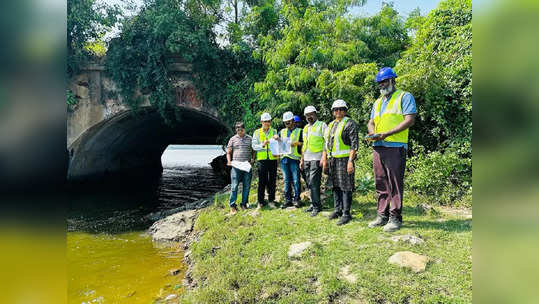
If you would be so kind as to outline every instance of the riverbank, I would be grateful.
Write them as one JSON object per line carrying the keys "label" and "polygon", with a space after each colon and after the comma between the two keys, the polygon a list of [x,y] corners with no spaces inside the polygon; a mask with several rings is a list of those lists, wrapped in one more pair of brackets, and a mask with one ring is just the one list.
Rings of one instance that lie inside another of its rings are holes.
{"label": "riverbank", "polygon": [[[472,218],[470,209],[457,209],[434,207],[424,204],[415,204],[421,200],[408,192],[404,208],[404,227],[399,231],[391,234],[382,232],[381,228],[369,229],[366,224],[376,216],[376,207],[373,195],[355,195],[352,209],[353,221],[345,226],[337,226],[326,218],[330,211],[330,199],[326,199],[324,203],[326,210],[313,219],[302,208],[247,210],[231,217],[228,207],[228,193],[222,192],[214,196],[214,204],[198,212],[188,236],[185,262],[188,268],[184,282],[186,290],[181,299],[181,303],[372,303],[470,303],[472,299]],[[256,183],[250,195],[250,202],[256,201]]]}

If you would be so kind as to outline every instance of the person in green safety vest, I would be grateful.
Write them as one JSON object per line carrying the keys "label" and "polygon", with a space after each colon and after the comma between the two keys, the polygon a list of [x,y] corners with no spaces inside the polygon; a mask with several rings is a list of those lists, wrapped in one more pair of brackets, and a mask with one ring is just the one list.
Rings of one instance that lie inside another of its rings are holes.
{"label": "person in green safety vest", "polygon": [[325,147],[322,158],[322,164],[324,172],[328,172],[328,177],[327,186],[333,190],[334,202],[334,211],[329,217],[330,220],[340,218],[336,225],[342,225],[348,223],[351,219],[351,214],[350,212],[354,187],[354,162],[359,143],[358,138],[357,124],[351,118],[346,116],[348,107],[345,101],[340,99],[334,101],[332,105],[332,110],[335,120],[330,123],[325,134]]}
{"label": "person in green safety vest", "polygon": [[311,205],[304,211],[311,212],[311,216],[315,216],[321,211],[322,207],[320,196],[320,190],[322,171],[322,156],[325,142],[324,135],[326,133],[327,127],[326,123],[317,119],[317,111],[315,107],[311,105],[304,108],[304,114],[308,123],[304,128],[303,133],[303,139],[302,156],[300,162],[300,166],[307,177],[306,182],[310,192],[310,197]]}
{"label": "person in green safety vest", "polygon": [[252,147],[256,152],[256,157],[258,165],[258,176],[259,180],[258,187],[258,209],[266,205],[264,199],[266,190],[267,190],[269,203],[270,208],[275,208],[275,194],[276,188],[277,162],[278,156],[274,156],[271,152],[269,146],[269,140],[273,138],[277,133],[276,129],[271,128],[271,116],[268,112],[261,115],[261,125],[263,126],[255,131],[252,138]]}
{"label": "person in green safety vest", "polygon": [[[299,165],[301,147],[302,143],[300,141],[300,129],[296,128],[293,120],[294,116],[292,112],[288,111],[283,114],[283,122],[286,126],[278,134],[273,137],[277,140],[289,140],[291,147],[291,153],[280,155],[280,163],[284,178],[284,189],[285,203],[280,207],[284,209],[293,205],[298,209],[300,206],[300,197],[299,199],[300,192]],[[289,184],[292,184],[294,189],[294,194],[292,197],[292,190]]]}
{"label": "person in green safety vest", "polygon": [[378,198],[377,218],[369,223],[369,227],[384,226],[383,231],[390,232],[400,229],[402,225],[402,203],[406,157],[406,151],[408,147],[408,129],[414,124],[417,111],[414,98],[410,93],[396,89],[395,84],[396,73],[389,67],[381,68],[376,77],[380,90],[381,96],[373,105],[369,122],[367,126],[369,134],[367,139],[373,142],[373,164],[375,179],[375,185]]}

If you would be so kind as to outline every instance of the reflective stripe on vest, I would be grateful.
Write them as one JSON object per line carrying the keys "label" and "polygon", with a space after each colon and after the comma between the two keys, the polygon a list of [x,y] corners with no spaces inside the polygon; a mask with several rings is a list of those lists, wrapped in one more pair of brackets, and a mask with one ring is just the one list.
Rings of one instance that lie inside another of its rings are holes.
{"label": "reflective stripe on vest", "polygon": [[[277,157],[273,156],[269,148],[269,144],[265,145],[265,150],[263,150],[257,151],[257,160],[267,160],[265,159],[275,160],[276,158]],[[261,128],[257,130],[260,143],[262,143],[266,140],[266,136],[262,128]],[[270,128],[269,132],[269,136],[268,140],[272,138],[273,138],[274,133],[274,129]],[[275,133],[277,132],[275,129]]]}
{"label": "reflective stripe on vest", "polygon": [[[375,102],[374,107],[375,111],[374,116],[375,133],[384,133],[393,129],[403,121],[404,121],[404,116],[402,112],[402,98],[406,92],[397,89],[392,95],[385,109],[380,117],[380,113],[383,97],[381,97]],[[391,135],[385,138],[384,141],[393,142],[408,143],[408,129]]]}
{"label": "reflective stripe on vest", "polygon": [[[298,160],[301,158],[301,154],[299,154],[297,146],[295,147],[291,147],[292,153],[283,155],[285,157]],[[291,132],[290,137],[290,143],[296,142],[299,141],[299,135],[300,129],[296,128]],[[287,133],[288,128],[285,128],[281,130],[280,135],[281,138],[288,138]]]}
{"label": "reflective stripe on vest", "polygon": [[[315,153],[322,152],[324,143],[324,138],[322,132],[322,127],[323,123],[318,120],[311,126],[309,124],[304,127],[303,135],[303,139],[304,143],[302,149],[304,153],[307,149],[311,152]],[[309,127],[311,127],[311,132],[309,132]]]}
{"label": "reflective stripe on vest", "polygon": [[345,116],[338,124],[335,132],[332,137],[331,132],[336,121],[332,121],[328,127],[327,135],[327,143],[329,146],[330,138],[333,137],[333,144],[331,148],[327,146],[327,151],[330,151],[329,157],[341,158],[348,157],[350,153],[350,146],[344,144],[342,140],[342,132],[349,118]]}

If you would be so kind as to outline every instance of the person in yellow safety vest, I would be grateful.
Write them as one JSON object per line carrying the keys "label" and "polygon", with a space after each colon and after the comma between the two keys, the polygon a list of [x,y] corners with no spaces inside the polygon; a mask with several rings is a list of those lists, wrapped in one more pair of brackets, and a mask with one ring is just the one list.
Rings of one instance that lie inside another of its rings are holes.
{"label": "person in yellow safety vest", "polygon": [[269,140],[273,138],[277,133],[276,129],[271,128],[271,116],[268,112],[261,115],[261,125],[263,126],[255,131],[252,137],[252,147],[256,152],[256,157],[258,165],[258,176],[259,180],[258,187],[258,209],[266,205],[264,200],[266,188],[267,189],[270,208],[275,208],[275,194],[276,188],[277,162],[278,156],[274,156],[271,152],[269,146]]}
{"label": "person in yellow safety vest", "polygon": [[373,105],[369,122],[367,140],[373,141],[373,164],[375,179],[375,185],[378,198],[377,218],[369,223],[369,227],[384,226],[383,231],[390,232],[400,229],[402,225],[402,203],[406,157],[406,151],[408,147],[408,129],[414,124],[417,111],[414,98],[410,93],[396,89],[395,84],[396,73],[389,67],[381,68],[376,77],[380,90],[381,96]]}
{"label": "person in yellow safety vest", "polygon": [[[300,206],[299,196],[300,194],[299,165],[301,147],[302,143],[300,141],[300,129],[295,127],[294,120],[294,114],[289,111],[283,114],[282,120],[286,127],[281,130],[278,135],[274,135],[274,139],[283,141],[286,140],[290,143],[291,149],[291,153],[280,155],[280,163],[284,178],[284,189],[285,203],[280,207],[283,209],[293,205],[298,209]],[[292,198],[292,190],[290,186],[291,182],[294,189],[294,195]]]}
{"label": "person in yellow safety vest", "polygon": [[300,168],[306,173],[307,181],[307,185],[310,191],[310,197],[311,205],[304,211],[311,212],[311,216],[315,216],[321,211],[322,207],[320,196],[320,190],[322,170],[322,156],[325,142],[324,135],[327,129],[327,123],[317,120],[317,110],[313,105],[305,107],[304,114],[308,123],[304,128],[303,133],[303,139],[302,156],[300,162]]}
{"label": "person in yellow safety vest", "polygon": [[330,220],[340,218],[336,225],[343,225],[347,223],[351,220],[351,215],[350,211],[352,202],[352,195],[354,188],[354,161],[356,157],[356,152],[358,148],[358,136],[357,125],[351,118],[346,116],[348,107],[345,101],[340,99],[334,101],[332,105],[332,111],[335,119],[328,126],[325,136],[325,147],[322,158],[322,164],[324,172],[328,172],[328,177],[327,186],[333,190],[334,202],[334,211],[329,217]]}

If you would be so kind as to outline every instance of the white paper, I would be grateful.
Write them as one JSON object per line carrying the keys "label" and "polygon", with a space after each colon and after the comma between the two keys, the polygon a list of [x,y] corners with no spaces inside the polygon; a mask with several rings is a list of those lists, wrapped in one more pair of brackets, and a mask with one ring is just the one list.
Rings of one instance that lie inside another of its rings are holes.
{"label": "white paper", "polygon": [[269,142],[269,147],[273,155],[281,155],[290,154],[291,152],[291,147],[290,142],[288,138],[285,138],[280,140],[270,139]]}
{"label": "white paper", "polygon": [[232,168],[233,167],[234,167],[240,170],[248,172],[251,170],[251,166],[250,162],[246,161],[231,161]]}

